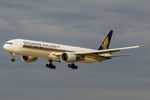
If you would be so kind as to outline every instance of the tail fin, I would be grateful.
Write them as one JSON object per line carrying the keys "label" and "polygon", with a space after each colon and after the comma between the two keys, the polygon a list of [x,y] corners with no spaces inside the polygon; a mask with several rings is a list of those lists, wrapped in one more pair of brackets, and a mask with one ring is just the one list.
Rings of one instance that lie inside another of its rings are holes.
{"label": "tail fin", "polygon": [[102,50],[109,49],[109,48],[111,41],[113,33],[113,30],[110,30],[110,31],[106,37],[105,38],[101,45],[98,47],[98,50]]}

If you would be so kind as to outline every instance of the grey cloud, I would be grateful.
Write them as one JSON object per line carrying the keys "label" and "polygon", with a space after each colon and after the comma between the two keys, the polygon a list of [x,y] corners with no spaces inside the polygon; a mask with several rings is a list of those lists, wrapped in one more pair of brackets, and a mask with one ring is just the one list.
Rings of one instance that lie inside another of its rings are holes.
{"label": "grey cloud", "polygon": [[[7,100],[23,100],[30,99],[34,100],[49,99],[55,100],[60,99],[64,100],[68,99],[77,100],[75,99],[88,100],[97,100],[101,99],[106,100],[118,100],[122,99],[125,100],[129,99],[136,100],[149,100],[149,95],[150,91],[149,80],[150,75],[149,72],[149,55],[150,21],[149,0],[126,0],[124,1],[116,0],[49,0],[0,0],[0,52],[1,55],[0,60],[0,99]],[[59,64],[54,62],[58,69],[54,71],[46,69],[44,66],[47,61],[41,59],[34,63],[30,64],[22,63],[19,56],[16,57],[17,61],[15,63],[11,63],[9,54],[3,50],[3,44],[8,40],[16,38],[21,38],[37,40],[60,43],[91,48],[96,49],[110,29],[114,29],[115,33],[112,41],[111,48],[115,47],[128,46],[141,43],[145,45],[143,48],[119,52],[125,54],[134,54],[132,57],[116,58],[109,61],[89,65],[79,64],[79,71],[73,71],[65,66],[67,65],[63,63]]]}

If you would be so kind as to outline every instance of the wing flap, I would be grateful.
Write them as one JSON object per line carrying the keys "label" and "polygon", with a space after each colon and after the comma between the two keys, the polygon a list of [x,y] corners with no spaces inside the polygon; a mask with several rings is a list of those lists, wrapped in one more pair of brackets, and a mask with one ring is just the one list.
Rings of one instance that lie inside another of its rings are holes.
{"label": "wing flap", "polygon": [[129,56],[133,56],[131,55],[111,55],[109,56],[104,56],[107,57],[118,57]]}

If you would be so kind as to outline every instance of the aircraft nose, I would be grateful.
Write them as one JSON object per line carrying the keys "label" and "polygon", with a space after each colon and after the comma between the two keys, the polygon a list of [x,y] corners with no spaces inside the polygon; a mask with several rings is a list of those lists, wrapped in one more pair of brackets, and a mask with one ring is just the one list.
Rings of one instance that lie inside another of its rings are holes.
{"label": "aircraft nose", "polygon": [[5,50],[8,50],[8,45],[6,44],[4,44],[3,47]]}
{"label": "aircraft nose", "polygon": [[6,43],[5,45],[4,43],[3,47],[6,51],[7,48]]}

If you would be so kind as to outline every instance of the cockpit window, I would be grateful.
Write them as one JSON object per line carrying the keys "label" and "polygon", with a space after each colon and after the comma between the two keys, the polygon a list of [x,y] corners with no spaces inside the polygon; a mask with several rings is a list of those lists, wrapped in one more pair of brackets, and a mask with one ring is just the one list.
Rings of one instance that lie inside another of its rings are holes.
{"label": "cockpit window", "polygon": [[8,44],[12,45],[14,43],[10,42],[5,43]]}

